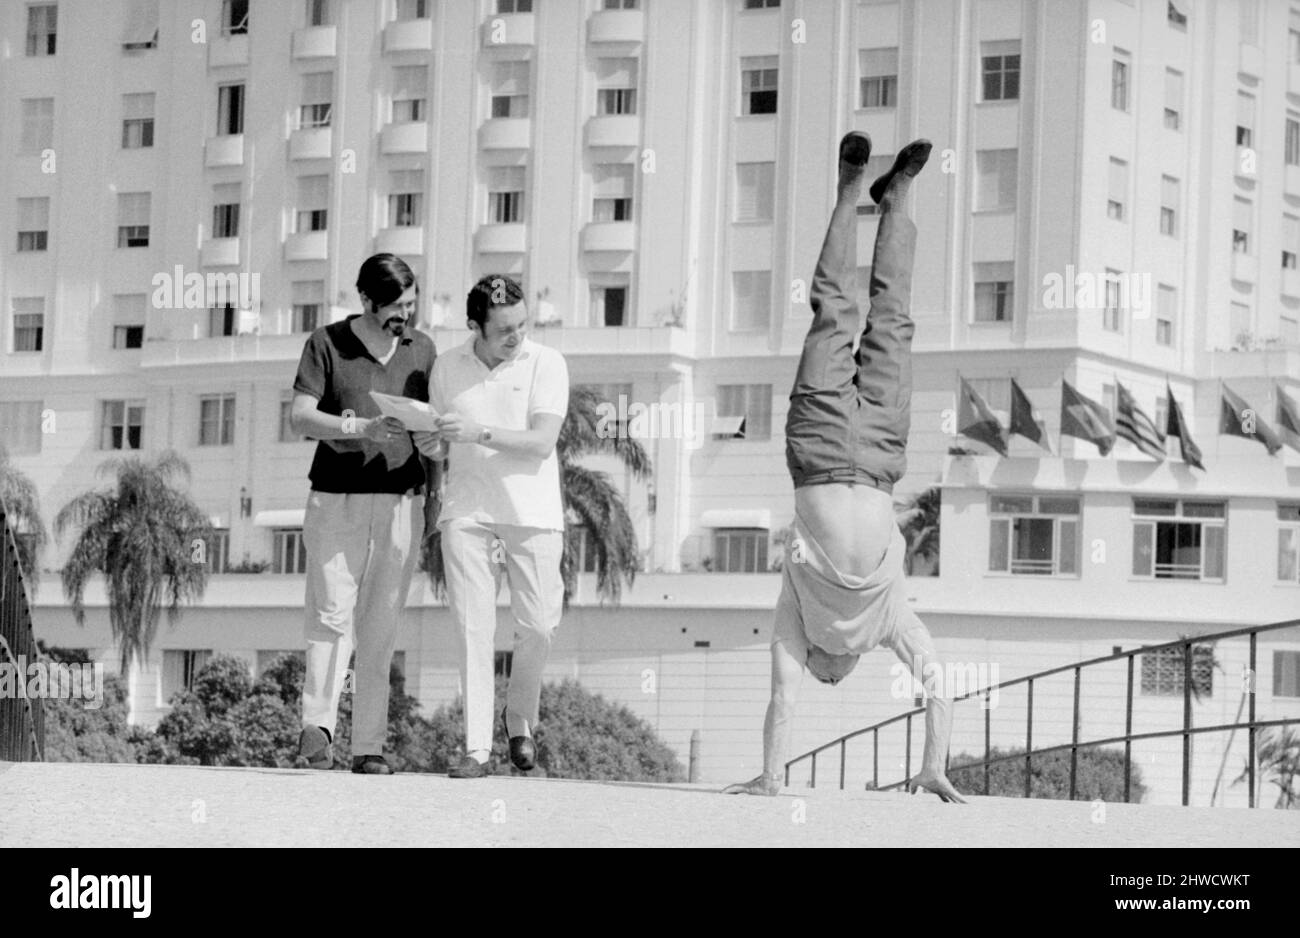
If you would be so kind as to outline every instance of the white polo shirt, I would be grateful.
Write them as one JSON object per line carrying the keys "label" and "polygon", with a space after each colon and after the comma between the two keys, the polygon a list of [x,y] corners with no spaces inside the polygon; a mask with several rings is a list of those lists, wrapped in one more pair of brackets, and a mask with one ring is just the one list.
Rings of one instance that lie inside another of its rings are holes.
{"label": "white polo shirt", "polygon": [[[568,408],[569,382],[566,360],[555,350],[524,338],[517,356],[491,370],[475,355],[473,335],[465,344],[436,358],[430,382],[430,403],[440,414],[455,413],[488,427],[527,431],[533,413],[553,414],[564,418]],[[439,524],[458,519],[558,530],[565,529],[558,460],[554,449],[543,459],[511,453],[474,443],[451,443],[445,493]]]}

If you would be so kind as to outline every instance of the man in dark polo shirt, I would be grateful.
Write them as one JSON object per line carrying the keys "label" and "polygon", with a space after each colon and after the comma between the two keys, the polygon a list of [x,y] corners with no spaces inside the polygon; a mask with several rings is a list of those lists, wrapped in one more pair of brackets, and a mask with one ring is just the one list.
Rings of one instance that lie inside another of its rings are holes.
{"label": "man in dark polo shirt", "polygon": [[356,651],[352,739],[353,773],[392,774],[382,754],[386,737],[390,667],[400,621],[425,528],[425,465],[400,421],[381,416],[370,390],[427,401],[436,351],[431,338],[411,327],[419,291],[410,267],[392,254],[379,254],[363,263],[356,282],[364,312],[315,330],[306,343],[295,379],[291,421],[296,432],[319,441],[309,474],[311,484],[303,531],[306,559],[306,664],[299,752],[313,768],[329,769],[333,764],[332,737],[350,656]]}

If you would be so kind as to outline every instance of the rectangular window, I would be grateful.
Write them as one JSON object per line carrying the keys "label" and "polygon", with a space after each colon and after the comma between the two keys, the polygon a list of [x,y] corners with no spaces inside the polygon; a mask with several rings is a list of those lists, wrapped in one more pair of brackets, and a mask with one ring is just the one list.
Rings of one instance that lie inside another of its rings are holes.
{"label": "rectangular window", "polygon": [[733,273],[733,296],[731,330],[739,332],[761,331],[767,329],[770,323],[771,305],[771,272],[767,270],[759,271],[739,271]]}
{"label": "rectangular window", "polygon": [[1128,164],[1124,161],[1112,157],[1109,161],[1107,214],[1109,218],[1119,221],[1124,221],[1128,189]]}
{"label": "rectangular window", "polygon": [[54,135],[54,98],[22,98],[22,125],[20,147],[20,153],[25,155],[40,154],[45,150],[53,147]]}
{"label": "rectangular window", "polygon": [[1273,651],[1273,697],[1300,697],[1300,651]]}
{"label": "rectangular window", "polygon": [[1016,207],[1017,161],[1018,154],[1016,149],[982,150],[977,152],[977,174],[976,211],[1010,210]]}
{"label": "rectangular window", "polygon": [[396,0],[396,21],[409,21],[428,18],[428,4],[427,0]]}
{"label": "rectangular window", "polygon": [[422,203],[424,184],[424,170],[403,170],[389,172],[388,221],[388,227],[419,227],[423,225],[423,212]]}
{"label": "rectangular window", "polygon": [[491,93],[491,118],[523,118],[529,116],[530,64],[525,61],[496,62],[493,67]]}
{"label": "rectangular window", "polygon": [[1103,312],[1103,327],[1106,331],[1117,332],[1123,332],[1123,311],[1121,305],[1121,291],[1120,284],[1121,272],[1107,269],[1105,273],[1105,304]]}
{"label": "rectangular window", "polygon": [[147,296],[143,294],[113,295],[113,325],[112,348],[117,349],[134,349],[141,348],[143,344],[144,328],[147,312]]}
{"label": "rectangular window", "polygon": [[237,311],[233,305],[228,304],[209,307],[209,318],[208,337],[227,337],[235,335],[237,323]]}
{"label": "rectangular window", "polygon": [[142,436],[145,405],[143,401],[101,401],[101,419],[100,450],[138,450],[142,448]]}
{"label": "rectangular window", "polygon": [[1259,0],[1238,0],[1240,41],[1244,44],[1253,45],[1258,45],[1259,29]]}
{"label": "rectangular window", "polygon": [[244,96],[245,86],[241,83],[237,84],[222,85],[218,89],[218,135],[237,135],[243,133],[244,123]]}
{"label": "rectangular window", "polygon": [[223,0],[222,13],[222,34],[227,36],[248,34],[249,28],[249,0]]}
{"label": "rectangular window", "polygon": [[175,695],[192,688],[195,679],[212,656],[211,650],[180,650],[164,649],[161,671],[161,695],[164,703],[170,705]]}
{"label": "rectangular window", "polygon": [[628,319],[628,287],[624,285],[592,285],[590,296],[593,326],[618,327],[632,325]]}
{"label": "rectangular window", "polygon": [[1163,579],[1223,580],[1225,567],[1225,529],[1226,503],[1165,499],[1134,498],[1134,537],[1133,575],[1140,578]]}
{"label": "rectangular window", "polygon": [[489,169],[488,194],[488,223],[497,224],[509,224],[522,223],[524,219],[525,167],[493,167]]}
{"label": "rectangular window", "polygon": [[159,0],[130,0],[128,16],[122,40],[123,49],[127,51],[139,51],[156,48],[158,43],[159,23]]}
{"label": "rectangular window", "polygon": [[1169,130],[1179,131],[1181,127],[1181,119],[1183,104],[1183,73],[1173,69],[1166,69],[1165,80],[1164,126]]}
{"label": "rectangular window", "polygon": [[746,57],[741,59],[741,88],[742,96],[740,112],[742,116],[777,113],[779,71],[777,55],[765,57]]}
{"label": "rectangular window", "polygon": [[297,203],[295,215],[295,232],[300,233],[328,230],[329,175],[313,175],[297,177]]}
{"label": "rectangular window", "polygon": [[125,149],[140,148],[151,148],[153,144],[155,95],[151,93],[123,94],[123,127],[121,147]]}
{"label": "rectangular window", "polygon": [[1300,116],[1288,113],[1285,126],[1285,164],[1300,166]]}
{"label": "rectangular window", "polygon": [[115,325],[113,335],[113,349],[137,349],[143,346],[144,325]]}
{"label": "rectangular window", "polygon": [[637,80],[639,64],[637,58],[602,58],[597,61],[596,73],[597,79],[597,115],[633,115],[637,113]]}
{"label": "rectangular window", "polygon": [[117,248],[149,247],[150,240],[150,219],[151,193],[118,193],[118,227]]}
{"label": "rectangular window", "polygon": [[4,442],[7,452],[14,456],[39,454],[41,450],[43,401],[0,401],[0,427],[4,428]]}
{"label": "rectangular window", "polygon": [[45,197],[19,198],[17,214],[18,223],[17,240],[17,252],[47,251],[49,223],[49,200],[46,196]]}
{"label": "rectangular window", "polygon": [[1287,59],[1290,64],[1300,64],[1300,13],[1293,9],[1290,13],[1287,50],[1288,54]]}
{"label": "rectangular window", "polygon": [[1234,201],[1232,252],[1250,255],[1254,252],[1251,249],[1251,228],[1252,205],[1248,200],[1237,197]]}
{"label": "rectangular window", "polygon": [[898,47],[860,50],[859,56],[860,72],[860,108],[892,108],[897,106],[899,64]]}
{"label": "rectangular window", "polygon": [[737,163],[736,170],[735,222],[757,221],[770,222],[774,216],[775,172],[775,162],[761,162]]}
{"label": "rectangular window", "polygon": [[1076,576],[1079,571],[1079,550],[1080,498],[1068,496],[991,496],[989,509],[990,525],[989,571],[1028,576]]}
{"label": "rectangular window", "polygon": [[1116,49],[1112,63],[1111,78],[1111,104],[1113,109],[1125,112],[1129,111],[1129,83],[1130,57],[1127,52]]}
{"label": "rectangular window", "polygon": [[55,56],[57,31],[57,4],[34,4],[27,7],[26,50],[25,54],[29,57]]}
{"label": "rectangular window", "polygon": [[780,7],[780,0],[744,0],[744,9],[751,10]]}
{"label": "rectangular window", "polygon": [[13,316],[12,320],[13,352],[39,352],[43,350],[44,313],[44,297],[15,297],[12,301]]}
{"label": "rectangular window", "polygon": [[1019,96],[1020,72],[1020,45],[1018,41],[992,42],[983,44],[981,62],[983,101],[1017,100]]}
{"label": "rectangular window", "polygon": [[497,14],[529,13],[533,12],[533,4],[532,0],[497,0]]}
{"label": "rectangular window", "polygon": [[422,122],[426,120],[428,71],[427,66],[402,66],[393,68],[392,123]]}
{"label": "rectangular window", "polygon": [[229,566],[229,529],[223,528],[213,528],[212,536],[205,541],[206,561],[210,566],[209,573],[214,574],[224,574],[228,572]]}
{"label": "rectangular window", "polygon": [[1248,148],[1253,146],[1253,138],[1255,106],[1255,97],[1243,92],[1238,92],[1237,98],[1238,104],[1238,114],[1236,130],[1236,146]]}
{"label": "rectangular window", "polygon": [[716,416],[721,417],[739,417],[743,420],[734,438],[755,441],[766,441],[771,439],[771,422],[773,387],[769,384],[746,384],[742,385],[718,385],[716,389]]}
{"label": "rectangular window", "polygon": [[1300,216],[1283,215],[1283,224],[1282,269],[1297,269],[1297,257],[1300,253]]}
{"label": "rectangular window", "polygon": [[310,129],[330,126],[332,117],[333,72],[317,72],[302,75],[302,96],[299,112],[299,129]]}
{"label": "rectangular window", "polygon": [[235,396],[229,395],[204,396],[200,398],[200,423],[199,446],[233,445]]}
{"label": "rectangular window", "polygon": [[714,555],[712,568],[715,573],[763,573],[768,571],[768,546],[771,534],[765,529],[715,529],[714,534]]}
{"label": "rectangular window", "polygon": [[634,167],[630,164],[596,164],[593,168],[593,222],[631,221],[633,210]]}
{"label": "rectangular window", "polygon": [[275,529],[273,535],[274,549],[273,572],[279,574],[302,574],[306,572],[306,554],[302,528],[285,528]]}
{"label": "rectangular window", "polygon": [[[1148,696],[1184,696],[1185,677],[1186,646],[1175,646],[1141,654],[1141,694]],[[1192,696],[1196,698],[1212,696],[1213,688],[1214,653],[1210,645],[1192,643],[1191,648]]]}
{"label": "rectangular window", "polygon": [[332,0],[306,0],[306,26],[313,27],[332,25],[333,21]]}
{"label": "rectangular window", "polygon": [[311,333],[322,324],[322,317],[324,294],[324,281],[294,281],[291,286],[291,300],[293,312],[293,323],[295,331],[301,333]]}
{"label": "rectangular window", "polygon": [[213,219],[212,238],[228,238],[239,237],[240,202],[240,183],[226,183],[213,186]]}
{"label": "rectangular window", "polygon": [[1001,262],[997,263],[977,263],[973,265],[974,287],[974,322],[1009,322],[1012,317],[1013,289],[1013,272],[1014,266],[1012,262]]}
{"label": "rectangular window", "polygon": [[1176,178],[1162,175],[1161,182],[1160,229],[1161,234],[1177,238],[1179,233],[1178,218],[1178,208],[1180,201],[1180,182]]}
{"label": "rectangular window", "polygon": [[1277,508],[1278,528],[1277,580],[1292,583],[1300,582],[1300,504],[1279,504]]}
{"label": "rectangular window", "polygon": [[1230,305],[1230,337],[1234,345],[1245,345],[1249,340],[1251,321],[1250,309],[1247,305],[1233,301]]}
{"label": "rectangular window", "polygon": [[1157,297],[1156,324],[1156,343],[1163,346],[1173,346],[1173,327],[1176,315],[1177,301],[1177,295],[1174,287],[1161,284],[1158,288]]}

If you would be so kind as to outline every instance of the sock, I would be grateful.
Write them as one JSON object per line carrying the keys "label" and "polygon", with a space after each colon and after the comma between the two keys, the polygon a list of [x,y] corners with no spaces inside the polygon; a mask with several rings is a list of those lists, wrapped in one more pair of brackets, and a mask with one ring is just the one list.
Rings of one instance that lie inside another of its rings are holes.
{"label": "sock", "polygon": [[476,750],[467,754],[481,765],[486,764],[489,759],[491,753],[487,750]]}
{"label": "sock", "polygon": [[891,169],[875,181],[870,188],[870,195],[881,207],[882,212],[900,210],[912,180],[925,165],[929,157],[932,145],[929,140],[921,139],[908,144],[900,151]]}

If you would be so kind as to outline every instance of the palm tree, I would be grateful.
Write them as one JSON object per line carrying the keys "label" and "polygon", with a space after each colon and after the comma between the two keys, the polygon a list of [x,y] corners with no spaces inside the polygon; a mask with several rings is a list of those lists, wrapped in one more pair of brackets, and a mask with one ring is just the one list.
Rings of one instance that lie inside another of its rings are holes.
{"label": "palm tree", "polygon": [[3,506],[7,522],[14,530],[20,566],[31,595],[35,595],[39,579],[39,561],[48,541],[46,532],[39,508],[39,498],[34,482],[10,462],[7,450],[0,444],[0,506]]}
{"label": "palm tree", "polygon": [[98,475],[116,475],[116,488],[83,492],[64,505],[55,518],[54,527],[58,539],[69,529],[77,529],[77,536],[62,572],[63,587],[79,626],[84,624],[84,590],[96,571],[105,576],[112,634],[119,647],[122,672],[127,673],[133,657],[147,659],[165,598],[169,623],[175,623],[181,604],[195,601],[203,596],[209,571],[204,547],[213,534],[208,520],[189,496],[172,485],[174,477],[189,479],[189,465],[176,453],[168,450],[152,461],[134,457],[107,460],[98,467]]}
{"label": "palm tree", "polygon": [[[577,560],[584,535],[588,552],[594,554],[600,599],[616,604],[620,601],[624,579],[629,587],[633,584],[638,565],[638,544],[635,529],[622,498],[605,473],[591,470],[577,461],[585,455],[611,454],[617,457],[639,482],[652,476],[651,462],[640,442],[624,434],[609,435],[596,410],[601,402],[594,392],[579,386],[571,389],[568,410],[557,439],[556,448],[566,520],[561,570],[565,586],[564,601],[566,609],[577,585]],[[438,595],[444,595],[446,584],[438,530],[427,532],[423,552],[423,564]]]}
{"label": "palm tree", "polygon": [[[1262,788],[1264,780],[1270,781],[1279,788],[1279,796],[1274,808],[1291,808],[1300,806],[1300,793],[1293,788],[1296,778],[1300,776],[1300,736],[1291,726],[1265,727],[1260,730],[1256,753],[1259,770],[1257,774],[1257,786]],[[1238,784],[1249,779],[1249,764],[1233,783]],[[1254,804],[1259,804],[1258,793]]]}
{"label": "palm tree", "polygon": [[902,509],[897,522],[908,544],[904,563],[906,574],[911,575],[917,560],[934,560],[932,575],[938,575],[941,493],[939,487],[930,487],[898,507]]}

